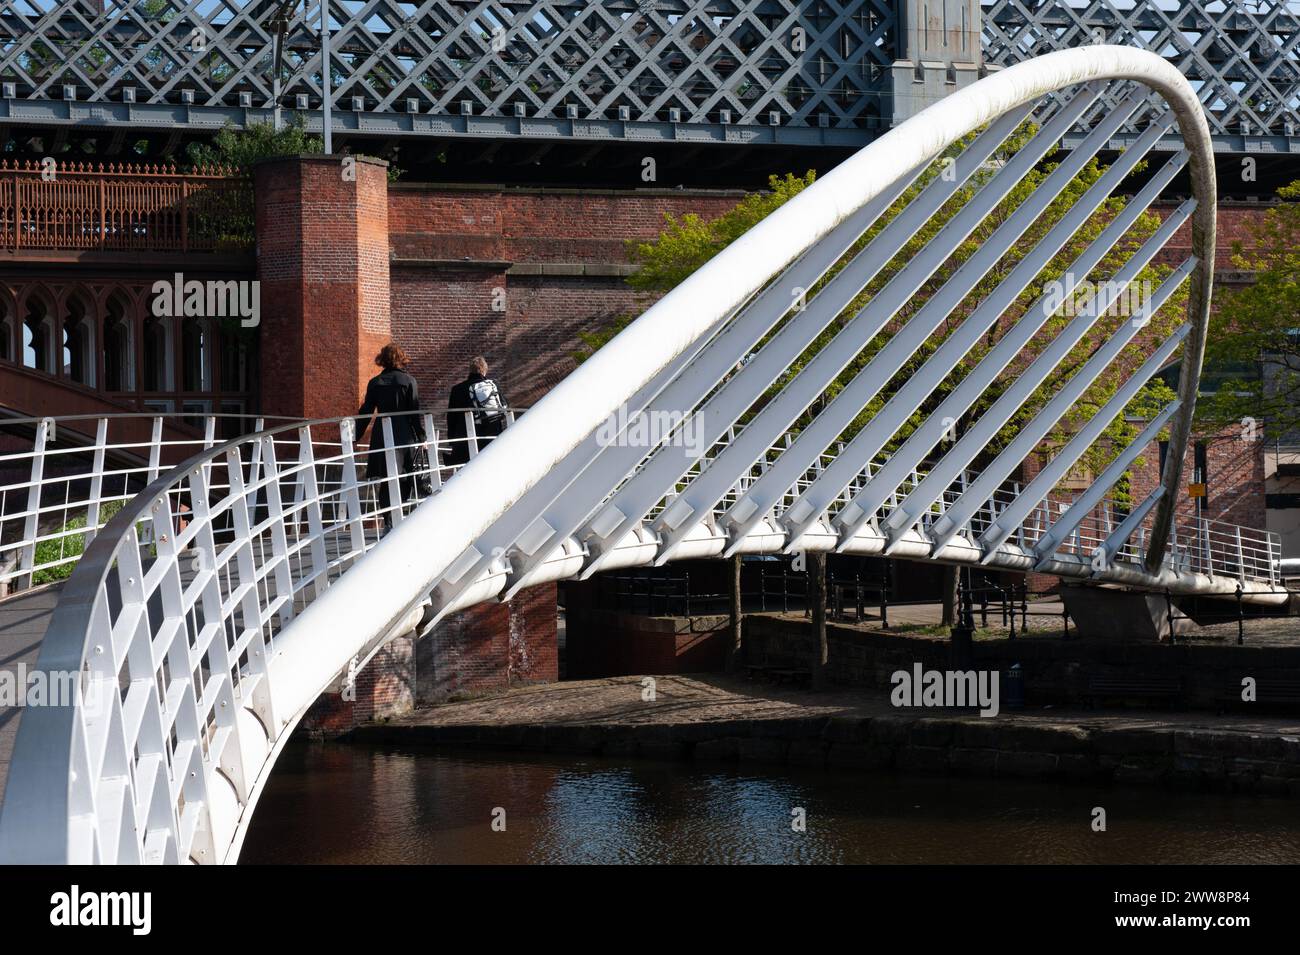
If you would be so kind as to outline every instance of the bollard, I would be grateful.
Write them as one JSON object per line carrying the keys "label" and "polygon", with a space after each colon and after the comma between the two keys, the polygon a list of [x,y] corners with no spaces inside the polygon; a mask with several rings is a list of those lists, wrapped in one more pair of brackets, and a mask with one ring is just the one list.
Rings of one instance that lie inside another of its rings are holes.
{"label": "bollard", "polygon": [[1024,673],[1020,663],[1015,663],[1008,670],[1004,696],[1005,706],[1009,709],[1018,710],[1023,708],[1025,699],[1024,688]]}

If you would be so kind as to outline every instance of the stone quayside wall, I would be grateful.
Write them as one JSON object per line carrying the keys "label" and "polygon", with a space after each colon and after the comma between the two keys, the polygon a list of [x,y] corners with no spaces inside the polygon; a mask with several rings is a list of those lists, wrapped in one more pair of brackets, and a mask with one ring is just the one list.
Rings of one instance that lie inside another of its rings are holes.
{"label": "stone quayside wall", "polygon": [[1023,777],[1090,783],[1137,784],[1279,795],[1300,796],[1300,736],[1184,728],[1175,726],[1125,727],[1089,726],[1066,722],[1044,725],[1006,719],[953,716],[921,716],[899,713],[885,716],[789,718],[629,725],[606,723],[459,725],[370,724],[356,729],[348,738],[356,742],[591,755],[772,763],[855,770],[880,770],[990,777]]}

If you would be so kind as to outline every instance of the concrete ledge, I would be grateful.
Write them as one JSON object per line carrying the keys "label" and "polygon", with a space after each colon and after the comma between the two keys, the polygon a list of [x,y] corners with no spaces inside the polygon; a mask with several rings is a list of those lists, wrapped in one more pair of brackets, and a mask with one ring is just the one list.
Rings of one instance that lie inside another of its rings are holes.
{"label": "concrete ledge", "polygon": [[510,723],[495,725],[400,721],[359,726],[346,739],[371,744],[549,752],[566,754],[765,763],[854,770],[882,770],[955,776],[1030,778],[1096,784],[1120,783],[1300,797],[1300,736],[1185,727],[1176,725],[1106,726],[1103,718],[1080,721],[1020,716],[987,720],[972,716],[901,711],[884,715],[830,716],[635,723],[600,720],[549,725]]}
{"label": "concrete ledge", "polygon": [[511,270],[515,263],[505,260],[471,259],[408,258],[390,257],[390,266],[397,268],[426,268],[438,270],[460,270],[471,269],[498,272]]}
{"label": "concrete ledge", "polygon": [[554,277],[599,277],[604,278],[615,277],[620,278],[629,276],[637,272],[637,267],[633,265],[602,263],[567,263],[520,262],[511,264],[507,271],[508,275],[523,277],[549,276]]}

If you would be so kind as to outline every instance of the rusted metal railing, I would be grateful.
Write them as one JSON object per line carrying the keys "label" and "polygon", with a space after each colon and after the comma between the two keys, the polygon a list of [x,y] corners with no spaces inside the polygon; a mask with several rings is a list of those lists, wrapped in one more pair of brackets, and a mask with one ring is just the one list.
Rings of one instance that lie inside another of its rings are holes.
{"label": "rusted metal railing", "polygon": [[158,165],[16,162],[0,162],[0,249],[17,254],[27,250],[84,250],[194,252],[239,251],[252,245],[253,192],[249,180],[220,167],[182,174],[171,167]]}

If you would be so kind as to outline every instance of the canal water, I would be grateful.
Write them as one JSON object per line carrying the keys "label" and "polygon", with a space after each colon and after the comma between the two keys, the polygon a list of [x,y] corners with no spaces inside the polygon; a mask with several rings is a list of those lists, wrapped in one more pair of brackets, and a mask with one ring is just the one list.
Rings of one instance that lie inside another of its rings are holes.
{"label": "canal water", "polygon": [[[1155,788],[1094,787],[1005,780],[960,779],[716,764],[534,755],[456,754],[340,744],[294,745],[279,759],[253,819],[240,861],[251,863],[1300,863],[1300,806],[1288,799],[1173,792]],[[1106,832],[1092,831],[1093,808],[1106,811]],[[804,810],[805,831],[795,831],[796,809]]]}

